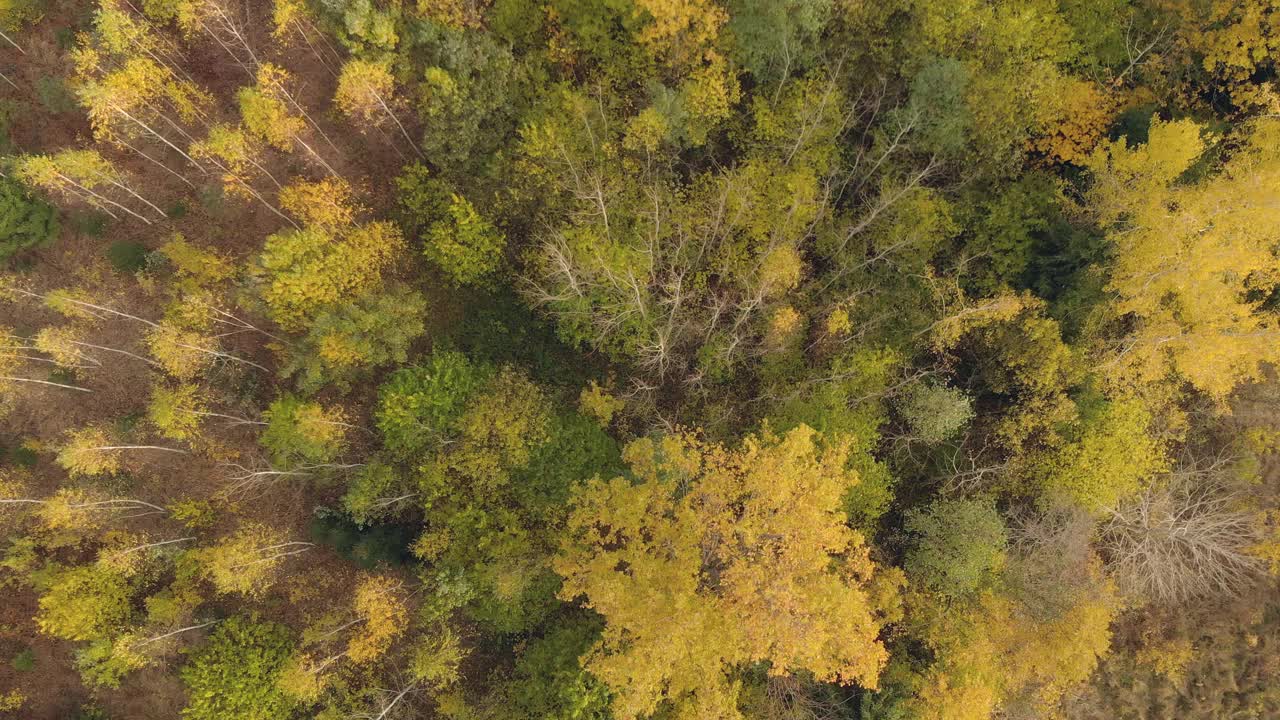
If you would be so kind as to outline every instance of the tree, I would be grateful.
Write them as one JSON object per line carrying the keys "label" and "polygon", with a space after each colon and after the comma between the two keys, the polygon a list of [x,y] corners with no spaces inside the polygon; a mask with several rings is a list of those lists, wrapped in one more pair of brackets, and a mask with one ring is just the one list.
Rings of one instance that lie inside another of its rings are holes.
{"label": "tree", "polygon": [[9,177],[1,177],[0,182],[0,262],[26,249],[44,244],[57,235],[58,225],[57,215],[53,207],[33,196],[21,184]]}
{"label": "tree", "polygon": [[725,28],[733,37],[732,54],[762,85],[784,81],[789,75],[801,75],[817,58],[821,31],[830,18],[834,4],[829,0],[789,0],[773,3],[754,3],[747,0],[735,0],[728,5],[728,21]]}
{"label": "tree", "polygon": [[241,88],[236,95],[244,126],[249,133],[281,151],[289,151],[295,143],[303,148],[311,158],[331,176],[337,178],[338,174],[302,136],[309,124],[328,142],[327,137],[315,122],[296,100],[288,88],[293,79],[289,71],[270,62],[256,65],[255,84]]}
{"label": "tree", "polygon": [[185,453],[185,450],[160,446],[123,444],[117,444],[103,427],[89,426],[70,433],[66,442],[58,453],[57,462],[73,476],[111,474],[118,472],[122,466],[122,456],[126,450],[140,450],[176,453]]}
{"label": "tree", "polygon": [[506,237],[487,220],[477,212],[468,200],[456,194],[452,194],[442,218],[431,225],[427,232],[423,252],[425,256],[441,269],[452,282],[458,285],[484,285],[490,281],[500,266],[506,244]]}
{"label": "tree", "polygon": [[608,689],[581,667],[579,658],[587,653],[600,634],[599,623],[574,616],[559,619],[546,634],[528,643],[519,653],[512,676],[504,692],[504,699],[529,717],[571,717],[576,712],[584,720],[602,720],[608,716]]}
{"label": "tree", "polygon": [[393,285],[384,291],[363,295],[350,302],[335,305],[319,312],[303,337],[290,348],[287,361],[280,369],[281,376],[296,376],[299,391],[309,393],[329,384],[348,390],[352,382],[367,377],[377,368],[391,364],[405,364],[410,346],[425,332],[424,320],[429,306],[420,293],[400,285]]}
{"label": "tree", "polygon": [[191,145],[190,154],[198,160],[207,160],[220,166],[224,191],[233,196],[257,199],[275,213],[280,214],[250,183],[260,177],[266,179],[279,190],[281,185],[262,163],[262,149],[257,139],[243,128],[218,123],[210,128],[205,138]]}
{"label": "tree", "polygon": [[94,32],[80,36],[81,41],[72,54],[78,80],[77,95],[87,110],[96,139],[129,149],[155,165],[165,166],[133,144],[143,141],[156,142],[175,152],[199,170],[204,168],[180,147],[192,138],[182,126],[203,119],[211,97],[172,62],[180,53],[173,43],[154,31],[154,27],[121,8],[107,6],[98,10],[94,17]]}
{"label": "tree", "polygon": [[393,466],[379,461],[371,461],[358,471],[352,479],[342,499],[343,509],[358,525],[367,526],[396,514],[405,502],[417,496],[417,492],[408,490],[403,477]]}
{"label": "tree", "polygon": [[257,268],[263,282],[259,292],[273,319],[287,330],[298,330],[307,326],[320,311],[345,299],[374,291],[381,287],[384,273],[396,260],[403,248],[403,240],[397,228],[389,222],[375,221],[363,225],[334,231],[322,226],[308,226],[300,230],[285,230],[269,236],[257,261]]}
{"label": "tree", "polygon": [[1116,254],[1107,289],[1114,295],[1109,308],[1117,328],[1133,328],[1106,338],[1101,356],[1114,382],[1135,386],[1151,385],[1173,374],[1220,402],[1242,381],[1259,378],[1263,362],[1274,362],[1278,348],[1274,318],[1258,309],[1274,282],[1275,253],[1267,223],[1270,199],[1280,192],[1280,120],[1260,119],[1249,124],[1242,144],[1216,175],[1193,185],[1175,183],[1205,151],[1202,129],[1190,120],[1165,122],[1153,117],[1147,143],[1130,148],[1124,139],[1100,146],[1086,162],[1095,182],[1088,198],[1100,221],[1115,229],[1107,236]]}
{"label": "tree", "polygon": [[221,354],[216,348],[216,343],[198,329],[187,327],[171,318],[150,328],[145,339],[149,351],[160,367],[175,378],[182,381],[192,381],[206,371]]}
{"label": "tree", "polygon": [[207,413],[204,397],[196,386],[184,383],[171,387],[158,385],[153,389],[151,401],[147,410],[148,419],[165,438],[189,441],[199,437],[201,417]]}
{"label": "tree", "polygon": [[36,621],[42,632],[60,638],[74,641],[97,640],[124,628],[132,613],[131,600],[132,590],[126,578],[117,572],[95,565],[85,565],[65,570],[55,576],[47,591],[40,598]]}
{"label": "tree", "polygon": [[[858,479],[846,466],[848,445],[837,442],[820,449],[817,433],[804,425],[779,438],[768,433],[746,439],[737,451],[707,444],[685,434],[637,440],[624,453],[636,479],[593,480],[578,495],[555,568],[565,579],[561,598],[579,599],[606,619],[602,643],[586,656],[585,667],[614,690],[614,715],[629,719],[651,714],[666,700],[704,717],[734,717],[734,686],[728,674],[741,663],[766,662],[769,673],[783,675],[808,669],[818,680],[874,686],[888,654],[877,639],[880,623],[867,589],[875,570],[860,535],[845,526],[840,498]],[[719,578],[714,586],[700,580],[711,571]],[[828,611],[834,605],[844,609],[836,616]]]}
{"label": "tree", "polygon": [[[569,221],[541,235],[522,289],[530,301],[556,318],[558,332],[568,342],[604,351],[616,360],[631,363],[654,380],[681,379],[697,385],[727,379],[741,362],[756,353],[768,319],[805,278],[804,252],[828,211],[823,187],[827,174],[835,171],[835,148],[847,102],[834,84],[817,81],[789,84],[774,103],[761,100],[753,105],[754,126],[745,158],[736,168],[700,173],[685,183],[679,181],[670,152],[650,152],[644,143],[630,140],[605,105],[577,95],[562,96],[557,114],[535,120],[522,134],[521,160],[530,178],[543,181],[569,212]],[[698,279],[717,277],[715,284]]]}
{"label": "tree", "polygon": [[922,509],[910,511],[904,524],[914,540],[907,554],[905,567],[911,580],[945,596],[965,598],[989,586],[1004,564],[1007,535],[1003,521],[991,502],[977,500],[938,500]]}
{"label": "tree", "polygon": [[523,374],[508,366],[501,369],[469,399],[456,424],[458,447],[448,452],[448,465],[476,485],[471,492],[483,497],[485,488],[502,483],[510,470],[528,463],[532,449],[547,440],[549,423],[548,402],[541,390]]}
{"label": "tree", "polygon": [[[64,195],[74,201],[80,201],[105,213],[115,219],[119,219],[118,211],[150,225],[154,220],[143,213],[150,211],[161,218],[167,217],[162,210],[134,190],[129,179],[107,159],[95,150],[64,150],[53,155],[25,156],[17,160],[16,177],[28,185]],[[142,203],[147,207],[135,210],[124,203],[134,201]]]}
{"label": "tree", "polygon": [[459,352],[435,350],[425,364],[399,369],[379,388],[379,403],[375,415],[376,424],[388,449],[399,454],[410,456],[426,448],[434,440],[440,440],[450,433],[471,395],[489,379],[493,372],[490,367],[475,365]]}
{"label": "tree", "polygon": [[279,84],[289,77],[287,71],[273,65],[264,65],[258,70],[257,84],[241,88],[236,95],[244,125],[250,133],[278,150],[289,152],[295,140],[307,127],[304,119],[291,113],[278,88]]}
{"label": "tree", "polygon": [[275,581],[285,558],[305,552],[312,547],[311,543],[287,540],[281,531],[261,525],[249,523],[244,525],[233,534],[223,537],[214,545],[194,551],[201,564],[203,573],[221,594],[235,592],[251,597],[261,596]]}
{"label": "tree", "polygon": [[912,387],[899,404],[899,411],[905,419],[913,437],[927,443],[939,443],[952,437],[965,427],[974,416],[971,398],[960,390],[940,385],[922,383]]}
{"label": "tree", "polygon": [[409,611],[404,595],[402,582],[391,577],[382,575],[369,575],[362,579],[355,590],[354,608],[360,623],[360,629],[349,640],[346,652],[351,661],[358,664],[371,662],[385,654],[396,639],[404,633],[408,623]]}
{"label": "tree", "polygon": [[391,72],[390,61],[375,61],[353,58],[343,64],[334,99],[339,109],[362,128],[377,127],[389,119],[395,124],[411,148],[417,153],[417,147],[396,115],[393,106],[396,102],[395,95],[395,82]]}
{"label": "tree", "polygon": [[255,617],[236,616],[220,623],[207,642],[179,672],[189,689],[189,702],[182,713],[185,720],[267,720],[289,716],[296,704],[279,689],[276,682],[278,674],[287,660],[293,643],[287,628],[277,623],[259,620]]}
{"label": "tree", "polygon": [[332,231],[340,231],[355,223],[356,216],[365,211],[356,198],[354,189],[347,180],[336,177],[330,177],[317,181],[297,180],[281,190],[280,201],[283,208],[301,220],[305,225]]}
{"label": "tree", "polygon": [[1239,594],[1257,580],[1266,564],[1255,551],[1261,542],[1263,525],[1258,515],[1249,511],[1240,494],[1223,485],[1220,480],[1189,474],[1149,488],[1115,508],[1102,528],[1102,546],[1124,589],[1135,597],[1167,603],[1184,603],[1207,596],[1230,596]]}
{"label": "tree", "polygon": [[532,100],[524,91],[531,85],[524,81],[533,71],[516,58],[510,45],[491,32],[460,31],[432,23],[420,23],[422,68],[411,99],[423,129],[420,143],[421,153],[449,178],[488,175],[492,161],[513,138],[523,111]]}
{"label": "tree", "polygon": [[341,407],[327,407],[315,402],[307,402],[291,395],[286,395],[272,403],[263,416],[268,424],[260,437],[261,444],[271,451],[276,463],[287,465],[299,462],[313,464],[329,463],[343,451],[347,443],[347,433],[353,426],[345,422],[346,416]]}
{"label": "tree", "polygon": [[1086,418],[1079,438],[1054,452],[1041,466],[1032,470],[1039,475],[1045,501],[1071,503],[1091,513],[1102,513],[1133,496],[1158,473],[1166,469],[1165,451],[1160,442],[1152,436],[1151,415],[1137,400],[1109,402],[1095,417]]}

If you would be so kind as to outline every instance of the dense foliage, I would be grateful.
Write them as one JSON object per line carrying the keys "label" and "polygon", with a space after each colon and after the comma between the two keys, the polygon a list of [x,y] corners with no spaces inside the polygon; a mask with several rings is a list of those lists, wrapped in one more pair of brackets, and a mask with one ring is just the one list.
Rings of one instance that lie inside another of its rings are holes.
{"label": "dense foliage", "polygon": [[0,716],[20,718],[480,720],[930,720],[1280,717],[1280,410],[1280,0],[0,0],[0,586],[6,595],[0,638],[14,657],[0,680]]}

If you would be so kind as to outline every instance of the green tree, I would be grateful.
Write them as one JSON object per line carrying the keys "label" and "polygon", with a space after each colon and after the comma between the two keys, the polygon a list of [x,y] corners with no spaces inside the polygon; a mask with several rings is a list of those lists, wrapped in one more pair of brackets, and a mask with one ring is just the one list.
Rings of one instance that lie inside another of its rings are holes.
{"label": "green tree", "polygon": [[1107,403],[1099,410],[1082,419],[1078,438],[1055,451],[1031,472],[1038,474],[1044,499],[1047,503],[1068,502],[1094,515],[1114,508],[1136,494],[1159,473],[1168,468],[1163,445],[1153,434],[1151,413],[1137,400],[1120,400]]}
{"label": "green tree", "polygon": [[295,376],[298,388],[302,393],[311,393],[328,384],[348,390],[353,382],[366,378],[378,367],[406,363],[410,346],[424,333],[428,304],[421,294],[404,286],[394,285],[384,291],[363,295],[351,302],[337,304],[319,312],[308,328],[307,333],[290,347],[286,362],[279,371],[282,376]]}
{"label": "green tree", "polygon": [[457,421],[458,448],[449,452],[449,467],[481,486],[500,483],[507,472],[528,462],[533,449],[547,440],[549,423],[548,400],[539,388],[522,373],[508,366],[500,369],[498,373],[476,391]]}
{"label": "green tree", "polygon": [[972,399],[962,391],[942,385],[920,383],[912,387],[901,400],[898,408],[914,438],[927,443],[938,443],[951,438],[964,428],[974,416]]}
{"label": "green tree", "polygon": [[493,373],[489,367],[475,364],[456,351],[436,350],[423,364],[396,370],[379,389],[379,404],[374,416],[386,448],[403,455],[411,455],[428,447],[431,442],[442,438],[453,429],[472,393],[484,384]]}
{"label": "green tree", "polygon": [[903,525],[913,537],[913,543],[907,553],[905,567],[911,580],[945,596],[965,598],[989,586],[1004,563],[1008,535],[1003,521],[991,501],[965,500],[937,500],[924,508],[909,513]]}
{"label": "green tree", "polygon": [[181,713],[186,720],[276,720],[290,715],[295,703],[278,688],[277,678],[292,650],[293,642],[289,631],[285,626],[253,617],[236,616],[218,624],[206,644],[195,652],[179,674],[187,686],[189,702]]}
{"label": "green tree", "polygon": [[359,525],[369,525],[394,515],[404,507],[406,501],[416,497],[418,493],[407,489],[407,484],[402,474],[394,466],[375,460],[366,464],[352,479],[342,499],[343,509]]}
{"label": "green tree", "polygon": [[58,226],[57,214],[53,207],[30,194],[20,183],[9,177],[0,177],[0,262],[23,250],[46,243],[57,234]]}
{"label": "green tree", "polygon": [[273,402],[262,415],[268,424],[260,437],[261,444],[271,451],[274,461],[287,467],[297,463],[312,464],[322,464],[330,462],[346,448],[348,431],[353,426],[346,422],[346,415],[340,407],[326,407],[316,402],[308,402],[291,395],[286,395]]}
{"label": "green tree", "polygon": [[443,218],[431,225],[425,238],[424,255],[442,270],[451,281],[459,285],[483,285],[490,281],[501,265],[506,242],[505,236],[487,220],[477,212],[467,199],[454,193],[446,206]]}

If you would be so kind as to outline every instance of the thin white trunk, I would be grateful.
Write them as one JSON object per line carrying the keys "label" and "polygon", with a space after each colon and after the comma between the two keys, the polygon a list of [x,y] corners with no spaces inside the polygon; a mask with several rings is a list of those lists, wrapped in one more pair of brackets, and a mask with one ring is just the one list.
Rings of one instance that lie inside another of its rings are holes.
{"label": "thin white trunk", "polygon": [[23,378],[7,376],[0,376],[0,380],[7,381],[35,383],[75,390],[83,392],[93,392],[90,389],[53,382],[27,378]]}
{"label": "thin white trunk", "polygon": [[402,134],[410,146],[420,159],[424,155],[409,135],[404,127],[398,119],[396,115],[382,98],[379,93],[370,89],[371,93],[400,130]]}
{"label": "thin white trunk", "polygon": [[216,620],[186,627],[136,643],[131,647],[138,648],[180,633],[205,627],[215,624],[220,620]]}
{"label": "thin white trunk", "polygon": [[120,557],[151,548],[182,542],[190,541],[196,539],[195,537],[185,537],[176,539],[146,544],[138,546],[113,554],[112,557]]}
{"label": "thin white trunk", "polygon": [[19,50],[20,53],[25,54],[25,50],[14,41],[1,31],[0,33],[0,38],[2,38],[15,48]]}
{"label": "thin white trunk", "polygon": [[73,344],[125,355],[142,361],[154,367],[160,367],[159,363],[142,356],[120,349],[104,346],[76,341],[72,341]]}
{"label": "thin white trunk", "polygon": [[109,204],[118,208],[149,225],[152,221],[140,214],[119,203],[97,193],[71,178],[61,173],[57,173],[60,179],[78,189],[82,192],[101,202]]}
{"label": "thin white trunk", "polygon": [[148,125],[117,106],[112,105],[114,110],[141,127],[157,139],[178,153],[201,172],[208,172],[197,161],[184,151]]}
{"label": "thin white trunk", "polygon": [[160,167],[190,187],[195,188],[194,184],[186,178],[163,163],[155,159],[143,152],[139,149],[122,140],[116,140],[130,150],[152,163]]}
{"label": "thin white trunk", "polygon": [[332,167],[312,148],[304,141],[302,140],[300,136],[295,134],[292,138],[307,150],[329,173],[335,177],[340,177]]}
{"label": "thin white trunk", "polygon": [[184,454],[190,454],[187,450],[159,446],[139,445],[126,445],[124,446],[98,446],[84,449],[90,451],[131,450],[153,450]]}
{"label": "thin white trunk", "polygon": [[157,206],[127,186],[114,180],[108,178],[104,178],[109,183],[123,190],[127,193],[145,204],[155,211],[163,218],[168,219],[167,214]]}

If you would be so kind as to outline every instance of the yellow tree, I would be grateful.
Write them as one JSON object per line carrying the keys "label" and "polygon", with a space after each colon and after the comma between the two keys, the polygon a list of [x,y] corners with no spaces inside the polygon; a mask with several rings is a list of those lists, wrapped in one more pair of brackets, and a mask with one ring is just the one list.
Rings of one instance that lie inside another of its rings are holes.
{"label": "yellow tree", "polygon": [[236,95],[245,128],[253,135],[280,151],[289,151],[295,142],[302,147],[317,163],[333,176],[339,175],[302,136],[310,123],[324,137],[323,133],[286,88],[292,77],[284,68],[266,62],[257,68],[255,85],[242,87]]}
{"label": "yellow tree", "polygon": [[368,663],[384,655],[398,637],[403,634],[408,624],[409,610],[402,581],[386,575],[369,575],[362,579],[355,591],[354,608],[361,627],[350,639],[347,645],[346,654],[354,663]]}
{"label": "yellow tree", "polygon": [[18,159],[15,170],[19,179],[32,186],[83,202],[119,220],[116,210],[147,223],[153,222],[150,218],[124,204],[131,198],[144,204],[161,218],[166,218],[165,213],[131,187],[130,180],[109,161],[95,150],[65,150],[50,156],[25,156]]}
{"label": "yellow tree", "polygon": [[1264,295],[1280,278],[1280,265],[1276,253],[1275,197],[1280,196],[1280,120],[1260,119],[1250,125],[1242,147],[1231,156],[1217,175],[1194,184],[1174,183],[1205,151],[1202,129],[1189,120],[1166,122],[1153,118],[1148,143],[1131,149],[1123,138],[1100,147],[1087,162],[1095,181],[1089,197],[1100,220],[1113,228],[1108,237],[1116,254],[1108,287],[1112,294],[1111,313],[1133,328],[1104,355],[1116,386],[1149,384],[1173,374],[1220,402],[1241,382],[1259,377],[1263,363],[1280,361],[1280,330],[1270,315],[1258,311]]}
{"label": "yellow tree", "polygon": [[180,147],[193,139],[182,126],[203,119],[211,98],[171,61],[180,54],[173,43],[153,30],[153,26],[112,2],[105,2],[94,16],[94,33],[84,35],[72,54],[81,102],[86,108],[97,139],[131,150],[181,178],[161,162],[144,153],[134,142],[145,140],[157,142],[176,152],[198,169],[203,167]]}
{"label": "yellow tree", "polygon": [[309,184],[306,190],[295,195],[289,187],[283,195],[286,206],[310,224],[300,230],[286,230],[269,236],[257,262],[258,270],[264,281],[260,293],[274,321],[287,330],[300,330],[324,307],[381,288],[384,273],[403,252],[405,244],[399,229],[391,222],[377,221],[353,227],[347,224],[356,211],[339,195],[312,191],[346,186],[342,184]]}
{"label": "yellow tree", "polygon": [[344,64],[338,79],[335,101],[339,109],[360,127],[378,127],[389,118],[397,127],[409,145],[421,157],[421,153],[392,108],[395,103],[395,82],[391,72],[390,60],[374,61],[353,58]]}
{"label": "yellow tree", "polygon": [[164,437],[176,440],[191,441],[200,437],[202,416],[208,415],[204,398],[199,388],[191,383],[183,383],[172,387],[158,385],[153,389],[151,400],[147,409],[148,419]]}
{"label": "yellow tree", "polygon": [[[286,48],[294,37],[301,37],[320,63],[332,72],[332,63],[342,61],[341,57],[325,35],[317,26],[313,15],[305,0],[274,0],[272,16],[273,26],[272,37]],[[328,52],[322,52],[321,48]]]}
{"label": "yellow tree", "polygon": [[749,663],[765,662],[772,676],[808,670],[817,680],[874,687],[888,654],[877,638],[881,622],[869,589],[875,569],[861,535],[846,525],[840,498],[859,478],[846,467],[849,451],[847,444],[821,444],[816,432],[803,425],[780,438],[766,431],[733,451],[683,434],[630,444],[624,455],[638,481],[593,479],[579,495],[569,521],[567,539],[553,565],[565,580],[561,597],[581,600],[606,619],[603,641],[585,659],[586,667],[614,690],[614,715],[627,720],[651,714],[664,702],[675,703],[692,717],[736,718],[734,670]]}
{"label": "yellow tree", "polygon": [[90,426],[69,434],[68,439],[57,455],[57,462],[73,476],[111,474],[119,471],[123,464],[124,451],[143,450],[185,454],[186,450],[149,445],[120,444],[114,441],[109,433],[101,427]]}
{"label": "yellow tree", "polygon": [[224,190],[228,195],[255,199],[277,215],[292,223],[294,222],[263,197],[253,186],[251,181],[259,177],[265,178],[279,190],[283,187],[261,163],[262,149],[256,137],[252,136],[242,127],[235,127],[225,124],[218,124],[211,127],[205,138],[191,145],[190,152],[194,158],[211,162],[220,168]]}
{"label": "yellow tree", "polygon": [[1174,58],[1193,61],[1197,60],[1218,86],[1228,94],[1232,104],[1244,111],[1260,110],[1273,113],[1280,111],[1280,96],[1276,92],[1272,83],[1255,80],[1280,56],[1280,0],[1252,0],[1245,2],[1230,0],[1209,0],[1202,2],[1187,0],[1174,0],[1167,3],[1170,13],[1181,20],[1184,28],[1178,35],[1179,44],[1191,52],[1192,58]]}
{"label": "yellow tree", "polygon": [[366,210],[355,198],[355,190],[344,178],[331,177],[316,181],[298,180],[280,191],[280,201],[283,208],[307,225],[331,230],[339,230],[354,224],[356,216]]}
{"label": "yellow tree", "polygon": [[920,609],[924,615],[932,615],[924,639],[938,661],[925,673],[921,686],[910,703],[910,716],[928,720],[990,720],[1003,704],[1015,699],[1032,709],[1035,717],[1056,717],[1055,707],[1067,691],[1088,679],[1100,659],[1108,653],[1111,639],[1110,625],[1121,605],[1111,584],[1097,581],[1088,594],[1075,598],[1069,607],[1054,617],[1041,620],[1025,606],[990,591],[969,605],[944,608],[935,597],[920,598],[936,607]]}
{"label": "yellow tree", "polygon": [[[90,393],[90,389],[42,379],[22,377],[18,375],[26,363],[34,361],[50,361],[32,354],[37,351],[46,351],[38,343],[34,346],[29,345],[26,340],[13,334],[10,328],[0,326],[0,343],[4,344],[0,352],[0,414],[2,414],[7,402],[15,395],[20,384],[58,387]],[[57,364],[61,364],[70,359],[68,355],[52,359]]]}
{"label": "yellow tree", "polygon": [[235,533],[220,539],[215,545],[195,551],[204,574],[220,593],[237,593],[252,597],[261,596],[276,580],[285,558],[305,552],[312,547],[312,543],[287,540],[282,531],[258,524],[246,524]]}
{"label": "yellow tree", "polygon": [[123,575],[95,564],[67,569],[58,574],[40,600],[36,622],[43,633],[69,640],[94,640],[123,628],[132,611],[130,600],[131,588]]}
{"label": "yellow tree", "polygon": [[736,73],[727,59],[716,48],[721,29],[729,19],[728,12],[711,0],[636,0],[636,15],[641,24],[638,34],[639,43],[679,81],[680,97],[692,120],[688,129],[694,144],[702,144],[711,128],[728,117],[732,106],[739,99],[740,89]]}

